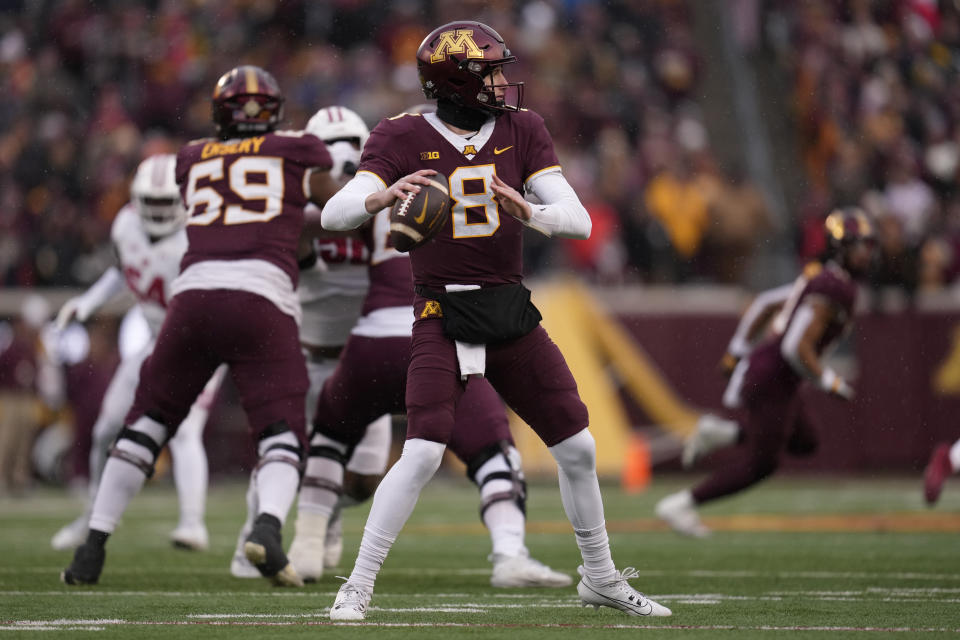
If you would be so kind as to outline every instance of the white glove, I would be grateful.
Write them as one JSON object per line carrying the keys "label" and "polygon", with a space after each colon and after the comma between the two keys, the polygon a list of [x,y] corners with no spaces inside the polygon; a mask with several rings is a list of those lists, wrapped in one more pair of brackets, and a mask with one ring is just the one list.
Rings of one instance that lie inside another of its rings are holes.
{"label": "white glove", "polygon": [[822,373],[818,382],[819,388],[831,394],[846,400],[852,400],[854,396],[854,390],[848,383],[833,370],[829,368],[825,368]]}
{"label": "white glove", "polygon": [[62,306],[58,313],[55,321],[56,327],[59,331],[63,331],[74,318],[81,322],[85,322],[90,315],[89,311],[82,302],[82,298],[79,296],[70,299]]}

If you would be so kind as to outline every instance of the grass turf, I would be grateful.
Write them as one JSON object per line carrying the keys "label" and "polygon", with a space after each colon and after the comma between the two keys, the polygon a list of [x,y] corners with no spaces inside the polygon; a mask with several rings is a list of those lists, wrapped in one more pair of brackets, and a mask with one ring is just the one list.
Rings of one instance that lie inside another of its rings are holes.
{"label": "grass turf", "polygon": [[[166,539],[175,522],[176,498],[167,482],[154,482],[135,499],[109,545],[106,566],[98,586],[73,588],[60,584],[58,574],[69,563],[70,553],[51,551],[48,541],[57,528],[76,515],[77,501],[61,492],[42,489],[21,500],[0,499],[0,637],[35,637],[43,630],[61,637],[185,638],[340,637],[414,638],[509,637],[516,639],[613,637],[642,632],[644,638],[866,637],[893,633],[897,637],[941,637],[960,635],[960,490],[949,486],[935,511],[922,506],[919,479],[776,479],[751,492],[704,509],[705,520],[718,531],[706,541],[688,540],[668,532],[650,517],[656,500],[681,485],[682,478],[657,478],[647,493],[627,496],[612,485],[603,487],[615,561],[640,570],[635,586],[675,611],[672,618],[639,619],[608,609],[580,608],[575,588],[498,590],[489,587],[489,540],[477,517],[476,490],[459,478],[438,478],[428,488],[384,566],[367,620],[361,625],[330,626],[326,611],[356,552],[367,506],[347,511],[344,567],[305,589],[277,589],[262,581],[230,578],[227,568],[244,511],[243,484],[216,481],[209,496],[210,552],[196,553],[174,550]],[[527,544],[535,557],[574,576],[579,556],[554,485],[544,483],[531,486]],[[293,515],[284,541],[290,543]]]}

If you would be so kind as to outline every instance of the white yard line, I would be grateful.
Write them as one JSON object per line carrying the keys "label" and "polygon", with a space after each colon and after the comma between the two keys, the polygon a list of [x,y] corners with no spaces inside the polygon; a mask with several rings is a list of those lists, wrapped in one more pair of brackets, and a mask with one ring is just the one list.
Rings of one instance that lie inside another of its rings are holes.
{"label": "white yard line", "polygon": [[299,626],[335,626],[397,628],[493,628],[509,629],[516,628],[587,629],[658,629],[688,631],[693,630],[811,632],[835,633],[842,632],[913,633],[960,633],[960,628],[938,627],[888,627],[822,626],[729,625],[615,624],[590,625],[586,624],[532,624],[436,622],[372,622],[338,623],[315,621],[250,621],[228,620],[188,621],[160,621],[98,620],[61,620],[15,621],[0,626],[0,631],[22,631],[73,630],[102,631],[107,627],[187,626],[286,627]]}

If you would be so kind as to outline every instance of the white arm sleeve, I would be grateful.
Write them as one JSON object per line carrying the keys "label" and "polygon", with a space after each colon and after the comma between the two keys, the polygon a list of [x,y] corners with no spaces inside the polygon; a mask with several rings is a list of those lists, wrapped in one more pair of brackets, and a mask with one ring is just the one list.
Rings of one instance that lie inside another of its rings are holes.
{"label": "white arm sleeve", "polygon": [[589,238],[593,224],[587,211],[570,185],[559,171],[551,171],[535,175],[527,183],[525,188],[543,204],[530,204],[533,213],[530,220],[523,224],[551,237],[560,237],[580,239]]}
{"label": "white arm sleeve", "polygon": [[385,189],[385,185],[372,174],[365,172],[361,172],[356,175],[341,189],[326,202],[321,214],[321,225],[326,229],[336,231],[355,229],[375,215],[367,212],[365,204],[365,200],[369,195]]}
{"label": "white arm sleeve", "polygon": [[115,266],[111,266],[89,289],[78,298],[78,315],[81,320],[85,320],[108,301],[123,290],[125,283],[119,269]]}
{"label": "white arm sleeve", "polygon": [[805,302],[798,307],[794,313],[790,323],[781,341],[781,354],[798,375],[806,378],[813,379],[814,375],[804,364],[800,359],[798,347],[802,338],[814,317],[814,309],[810,304]]}
{"label": "white arm sleeve", "polygon": [[764,291],[758,295],[745,312],[740,321],[728,345],[728,352],[739,359],[748,355],[752,349],[753,345],[748,335],[750,329],[758,317],[770,308],[785,303],[793,288],[793,283]]}

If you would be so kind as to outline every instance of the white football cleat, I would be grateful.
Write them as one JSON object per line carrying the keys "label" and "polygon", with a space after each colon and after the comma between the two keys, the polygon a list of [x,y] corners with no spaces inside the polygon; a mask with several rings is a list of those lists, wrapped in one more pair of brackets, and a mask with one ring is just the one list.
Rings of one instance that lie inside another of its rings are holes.
{"label": "white football cleat", "polygon": [[324,545],[323,565],[325,569],[337,568],[342,558],[343,546],[342,509],[336,509],[327,526],[327,532]]}
{"label": "white football cleat", "polygon": [[174,547],[181,549],[199,551],[206,551],[209,547],[209,536],[206,528],[202,522],[190,525],[179,525],[170,535],[171,541]]}
{"label": "white football cleat", "polygon": [[88,521],[86,513],[58,530],[51,540],[51,544],[52,548],[58,551],[62,551],[74,549],[81,545],[86,541],[89,529]]}
{"label": "white football cleat", "polygon": [[231,560],[230,571],[231,575],[237,578],[251,579],[255,578],[258,579],[262,577],[259,571],[247,558],[241,544],[240,548],[236,549]]}
{"label": "white football cleat", "polygon": [[313,582],[319,579],[323,574],[325,554],[325,541],[327,533],[328,515],[304,511],[298,511],[295,527],[295,535],[289,550],[288,559],[305,582]]}
{"label": "white football cleat", "polygon": [[703,413],[697,421],[694,433],[689,436],[685,442],[681,458],[681,462],[684,469],[691,468],[697,460],[715,450],[734,444],[739,436],[739,426],[737,422],[724,419],[708,413]]}
{"label": "white football cleat", "polygon": [[572,584],[572,579],[569,575],[554,570],[525,553],[515,556],[508,556],[497,554],[492,555],[493,570],[490,582],[492,586],[500,588],[543,587],[565,587]]}
{"label": "white football cleat", "polygon": [[703,524],[698,514],[690,490],[685,490],[667,496],[660,500],[655,507],[655,513],[657,517],[664,521],[676,532],[685,535],[698,538],[704,538],[711,534],[710,529]]}
{"label": "white football cleat", "polygon": [[372,595],[350,582],[346,582],[340,587],[333,606],[330,609],[329,616],[332,621],[357,621],[365,619],[367,607]]}
{"label": "white football cleat", "polygon": [[646,597],[629,585],[627,581],[639,575],[635,568],[627,568],[616,574],[616,578],[610,582],[603,584],[595,584],[590,579],[581,565],[577,572],[582,576],[577,588],[583,606],[593,606],[597,609],[602,606],[618,609],[630,615],[637,616],[672,616],[672,611],[668,608],[663,606]]}

